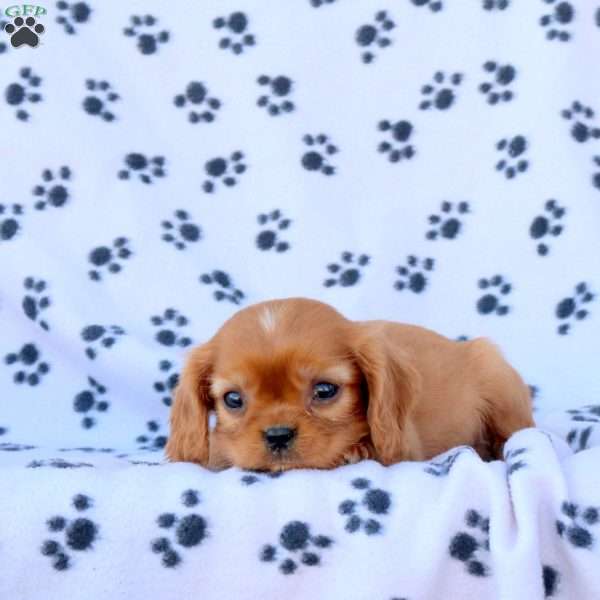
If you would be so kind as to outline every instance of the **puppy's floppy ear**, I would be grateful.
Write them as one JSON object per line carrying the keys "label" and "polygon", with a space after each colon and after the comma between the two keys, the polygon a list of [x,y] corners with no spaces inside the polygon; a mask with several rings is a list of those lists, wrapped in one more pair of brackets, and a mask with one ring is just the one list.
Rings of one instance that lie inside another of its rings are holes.
{"label": "puppy's floppy ear", "polygon": [[207,343],[193,350],[189,356],[174,394],[174,402],[171,412],[171,430],[168,442],[166,446],[166,453],[171,461],[185,461],[198,463],[207,466],[209,457],[209,433],[208,416],[212,403],[209,393],[209,380],[213,359],[213,351],[211,345]]}
{"label": "puppy's floppy ear", "polygon": [[361,324],[356,324],[359,329],[355,342],[354,353],[357,364],[365,379],[368,390],[367,420],[369,425],[372,443],[376,451],[378,460],[384,464],[390,464],[402,460],[419,458],[421,453],[420,441],[411,419],[411,412],[417,400],[421,385],[419,373],[411,364],[403,349],[386,335],[385,326]]}

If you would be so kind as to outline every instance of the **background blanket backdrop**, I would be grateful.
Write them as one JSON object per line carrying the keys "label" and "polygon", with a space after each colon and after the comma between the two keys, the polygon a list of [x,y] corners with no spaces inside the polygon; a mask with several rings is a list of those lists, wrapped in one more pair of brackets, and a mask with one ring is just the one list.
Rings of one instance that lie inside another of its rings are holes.
{"label": "background blanket backdrop", "polygon": [[[596,294],[600,288],[600,139],[599,2],[484,0],[331,0],[109,3],[92,1],[47,3],[39,47],[12,48],[7,33],[0,32],[0,439],[0,450],[27,449],[27,461],[5,451],[3,460],[40,466],[62,466],[70,448],[104,448],[110,454],[162,449],[167,435],[170,394],[187,348],[206,339],[238,308],[267,298],[300,295],[328,301],[353,319],[384,318],[426,325],[453,338],[487,335],[496,341],[534,389],[537,414],[598,401],[600,332]],[[59,500],[75,494],[80,468]],[[15,476],[26,487],[33,470]]]}

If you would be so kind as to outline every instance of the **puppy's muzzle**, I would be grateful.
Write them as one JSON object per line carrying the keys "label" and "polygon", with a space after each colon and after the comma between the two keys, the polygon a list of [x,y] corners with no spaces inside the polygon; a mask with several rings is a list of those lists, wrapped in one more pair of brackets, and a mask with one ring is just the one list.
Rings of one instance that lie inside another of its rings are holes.
{"label": "puppy's muzzle", "polygon": [[290,448],[296,436],[296,429],[286,426],[275,426],[267,429],[262,433],[267,447],[271,452],[276,453],[286,450]]}

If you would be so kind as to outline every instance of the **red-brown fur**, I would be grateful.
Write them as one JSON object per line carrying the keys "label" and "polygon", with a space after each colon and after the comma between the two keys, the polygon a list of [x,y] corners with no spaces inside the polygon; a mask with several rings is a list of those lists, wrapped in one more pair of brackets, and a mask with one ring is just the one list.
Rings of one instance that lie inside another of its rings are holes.
{"label": "red-brown fur", "polygon": [[[484,338],[458,343],[421,327],[383,321],[352,322],[327,305],[308,299],[296,298],[259,303],[238,312],[222,326],[211,340],[191,352],[175,394],[167,453],[171,460],[190,461],[218,469],[233,465],[247,469],[282,470],[293,468],[328,468],[370,457],[388,465],[403,460],[425,460],[461,443],[472,445],[485,458],[498,457],[504,442],[513,432],[533,425],[529,390],[515,370],[502,357],[498,350]],[[268,428],[283,424],[295,427],[298,433],[291,450],[276,456],[267,450],[262,433]],[[341,386],[335,401],[322,406],[311,402],[312,385],[324,380]],[[232,389],[243,394],[246,404],[242,411],[232,411],[223,404],[222,395]],[[208,415],[213,409],[217,414],[217,426],[209,432]]]}

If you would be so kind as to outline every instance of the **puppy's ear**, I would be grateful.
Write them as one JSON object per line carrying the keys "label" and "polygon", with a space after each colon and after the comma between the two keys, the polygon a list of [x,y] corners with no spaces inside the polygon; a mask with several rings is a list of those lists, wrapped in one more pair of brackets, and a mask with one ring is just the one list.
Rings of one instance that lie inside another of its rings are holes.
{"label": "puppy's ear", "polygon": [[166,451],[168,458],[173,461],[185,461],[198,463],[207,466],[209,457],[209,433],[208,416],[212,403],[209,393],[210,383],[209,379],[212,368],[213,356],[212,346],[208,343],[193,350],[189,356],[174,394],[174,402],[171,412],[171,429]]}
{"label": "puppy's ear", "polygon": [[403,460],[420,458],[421,448],[419,439],[411,419],[411,412],[417,400],[421,385],[419,373],[412,365],[400,346],[389,339],[384,326],[361,324],[355,343],[354,352],[358,366],[364,376],[368,391],[367,420],[369,425],[372,443],[376,451],[377,459],[384,464],[390,464]]}

